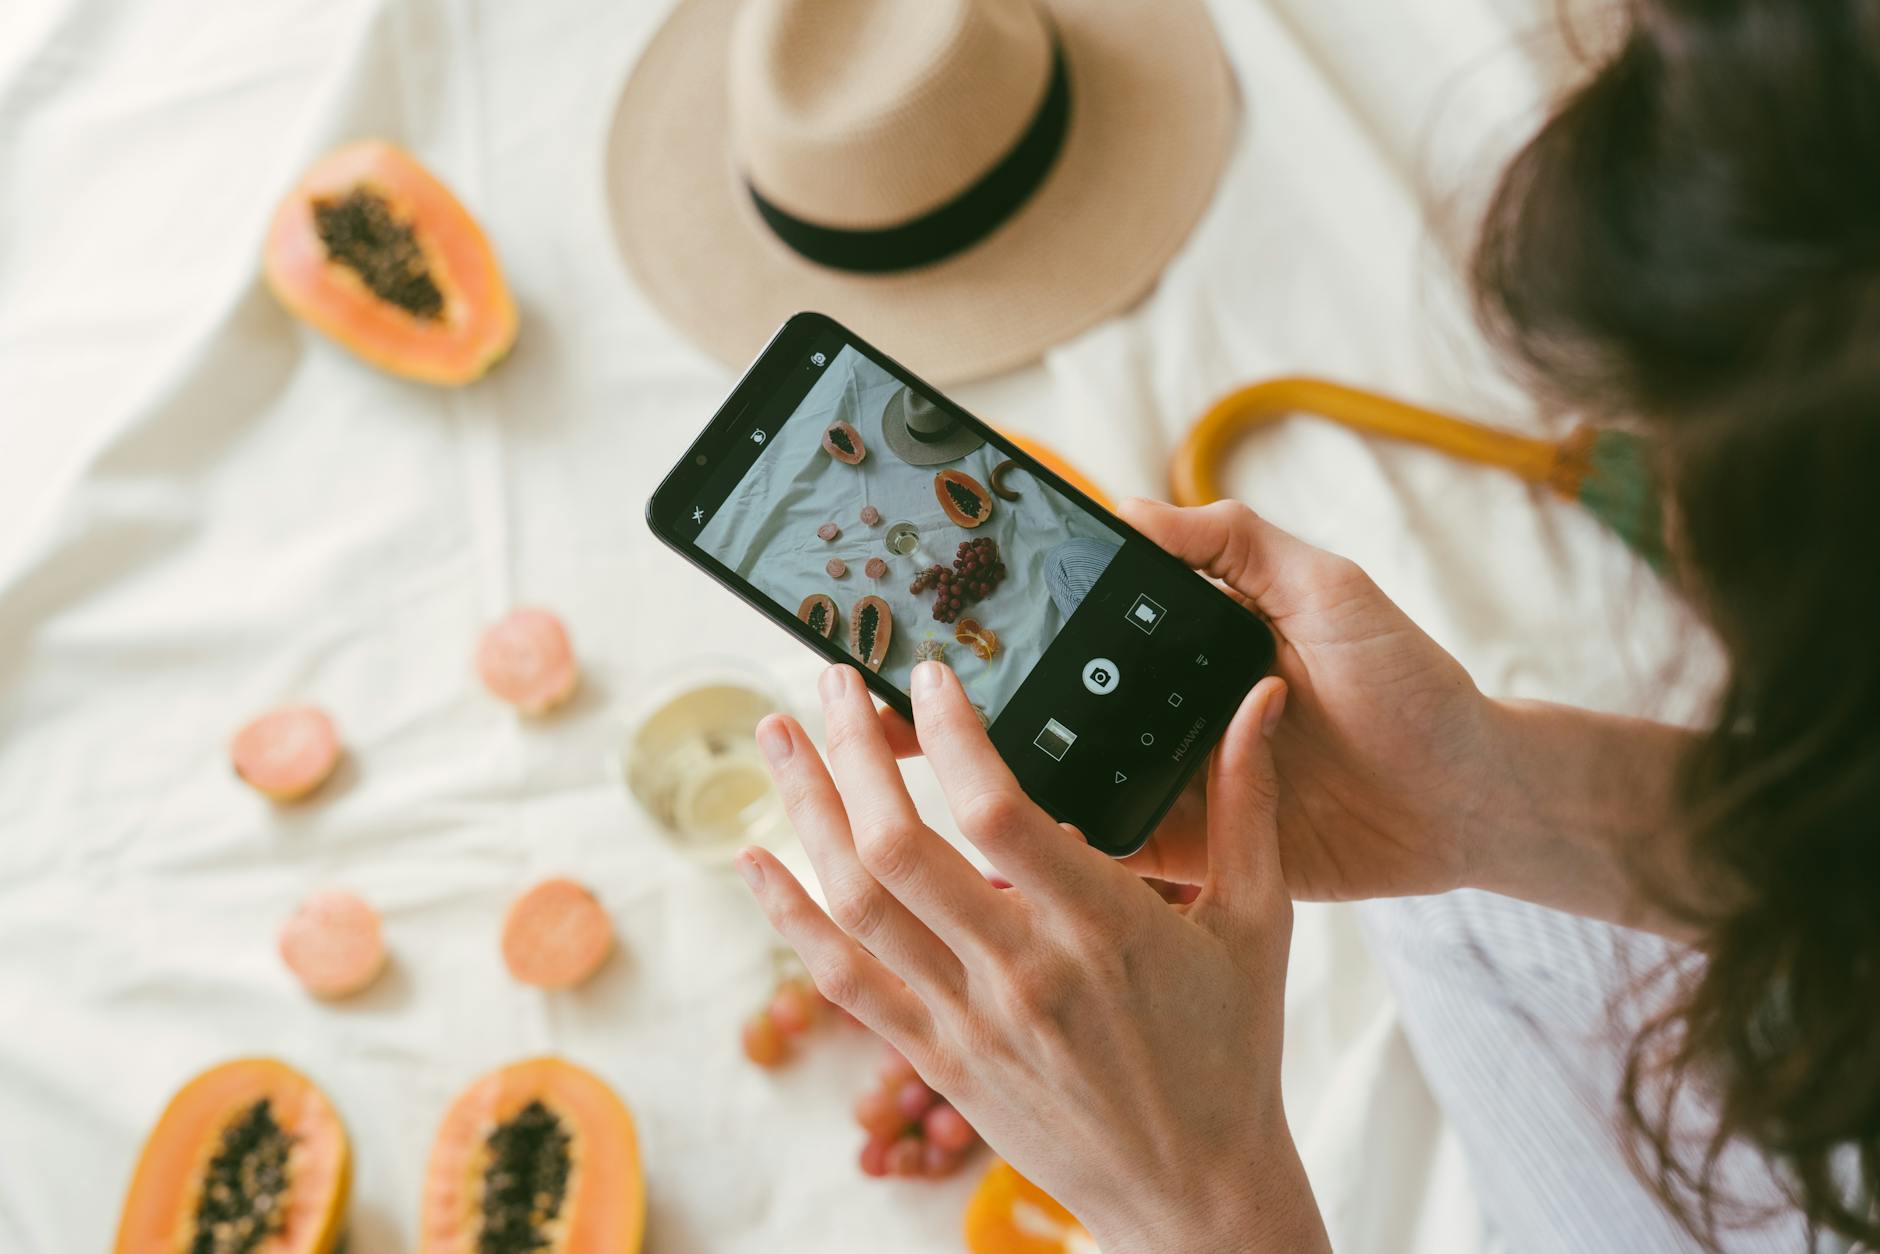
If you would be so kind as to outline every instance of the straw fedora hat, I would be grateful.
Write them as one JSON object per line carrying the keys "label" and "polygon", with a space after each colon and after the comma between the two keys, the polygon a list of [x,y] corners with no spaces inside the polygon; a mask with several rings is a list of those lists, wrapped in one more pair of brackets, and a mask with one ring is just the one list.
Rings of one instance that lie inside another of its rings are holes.
{"label": "straw fedora hat", "polygon": [[882,416],[882,431],[886,444],[902,461],[915,466],[936,465],[956,460],[983,446],[984,439],[949,414],[903,385],[888,398]]}
{"label": "straw fedora hat", "polygon": [[787,315],[812,307],[851,324],[925,376],[946,383],[1017,366],[1144,296],[1204,210],[1228,151],[1237,110],[1234,89],[1203,0],[683,0],[650,42],[622,93],[607,146],[611,220],[627,265],[651,300],[688,336],[728,363],[746,363]]}

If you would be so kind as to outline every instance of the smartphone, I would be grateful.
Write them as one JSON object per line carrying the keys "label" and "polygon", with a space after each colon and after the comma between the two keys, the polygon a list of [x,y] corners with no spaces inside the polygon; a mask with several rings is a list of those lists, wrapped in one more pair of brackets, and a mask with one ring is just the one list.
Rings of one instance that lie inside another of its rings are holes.
{"label": "smartphone", "polygon": [[918,659],[950,663],[1020,785],[1047,813],[1076,826],[1093,846],[1118,857],[1138,850],[1200,765],[1247,693],[1274,663],[1275,641],[1263,620],[849,329],[823,315],[802,312],[784,324],[651,498],[646,520],[659,538],[824,657],[855,665],[878,698],[911,718],[907,682]]}

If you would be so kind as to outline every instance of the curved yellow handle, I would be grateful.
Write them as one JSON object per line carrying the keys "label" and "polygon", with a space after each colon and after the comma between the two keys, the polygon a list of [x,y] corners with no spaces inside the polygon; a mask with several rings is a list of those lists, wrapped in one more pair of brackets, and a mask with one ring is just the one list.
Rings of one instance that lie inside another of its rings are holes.
{"label": "curved yellow handle", "polygon": [[1179,505],[1204,505],[1224,495],[1215,475],[1230,448],[1250,429],[1293,414],[1311,414],[1379,435],[1421,443],[1467,459],[1504,467],[1531,481],[1559,487],[1561,448],[1548,441],[1515,435],[1373,393],[1310,377],[1284,377],[1245,387],[1222,397],[1198,420],[1176,452],[1171,465],[1171,499]]}

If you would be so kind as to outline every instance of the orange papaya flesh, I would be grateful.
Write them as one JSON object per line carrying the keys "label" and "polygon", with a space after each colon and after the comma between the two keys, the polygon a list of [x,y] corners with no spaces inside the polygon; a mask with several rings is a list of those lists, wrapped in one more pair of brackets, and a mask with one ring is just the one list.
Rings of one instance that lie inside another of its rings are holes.
{"label": "orange papaya flesh", "polygon": [[886,657],[892,636],[892,614],[888,603],[878,596],[870,595],[859,600],[851,610],[849,618],[849,650],[862,664],[872,671],[878,672]]}
{"label": "orange papaya flesh", "polygon": [[1003,1161],[996,1161],[970,1197],[964,1219],[965,1245],[970,1254],[1099,1254],[1085,1227],[1065,1208]]}
{"label": "orange papaya flesh", "polygon": [[339,1245],[350,1182],[350,1151],[346,1135],[330,1102],[310,1080],[284,1063],[268,1059],[241,1059],[210,1069],[189,1082],[174,1096],[145,1143],[124,1204],[114,1249],[120,1254],[328,1254]]}
{"label": "orange papaya flesh", "polygon": [[823,447],[832,457],[846,464],[858,464],[866,457],[866,449],[859,432],[848,421],[836,420],[827,427],[822,440]]}
{"label": "orange papaya flesh", "polygon": [[411,156],[390,143],[368,139],[341,148],[316,162],[278,206],[264,247],[264,277],[287,309],[363,358],[395,374],[432,383],[457,385],[481,376],[510,349],[516,333],[517,313],[494,253],[479,226],[448,189]]}
{"label": "orange papaya flesh", "polygon": [[829,638],[834,630],[837,610],[834,601],[825,594],[811,594],[799,605],[798,616],[800,620],[824,637]]}
{"label": "orange papaya flesh", "polygon": [[541,1057],[509,1065],[474,1081],[452,1104],[440,1124],[427,1171],[421,1208],[419,1246],[423,1254],[486,1254],[510,1251],[550,1254],[639,1254],[644,1231],[645,1196],[635,1130],[628,1109],[602,1079],[560,1058]]}
{"label": "orange papaya flesh", "polygon": [[965,528],[975,528],[982,524],[991,513],[993,498],[977,480],[961,471],[948,468],[937,473],[934,480],[934,489],[938,502],[951,522]]}

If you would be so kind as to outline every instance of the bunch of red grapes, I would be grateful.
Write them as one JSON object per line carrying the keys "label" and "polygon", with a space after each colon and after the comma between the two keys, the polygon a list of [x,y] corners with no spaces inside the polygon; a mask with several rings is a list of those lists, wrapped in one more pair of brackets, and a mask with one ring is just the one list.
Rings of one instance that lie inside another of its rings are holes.
{"label": "bunch of red grapes", "polygon": [[953,1174],[979,1139],[965,1118],[920,1079],[916,1071],[899,1053],[889,1047],[874,1085],[859,1097],[853,1110],[857,1123],[869,1134],[860,1154],[860,1168],[870,1176],[924,1177],[939,1178]]}
{"label": "bunch of red grapes", "polygon": [[[892,1047],[884,1047],[884,1058],[872,1086],[855,1102],[854,1117],[869,1136],[860,1154],[860,1166],[867,1175],[939,1178],[953,1174],[978,1141],[977,1133],[959,1112],[922,1081],[914,1068]],[[796,1043],[820,1018],[853,1019],[823,999],[806,977],[790,974],[779,979],[766,1006],[744,1021],[741,1045],[750,1061],[768,1069],[788,1061]]]}
{"label": "bunch of red grapes", "polygon": [[931,617],[943,623],[953,623],[967,607],[991,594],[1007,574],[995,541],[988,537],[965,540],[959,546],[951,569],[935,565],[917,574],[909,589],[916,596],[931,587],[937,593]]}

